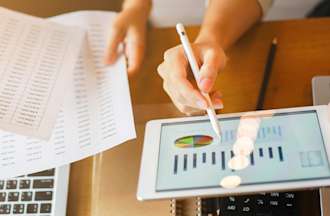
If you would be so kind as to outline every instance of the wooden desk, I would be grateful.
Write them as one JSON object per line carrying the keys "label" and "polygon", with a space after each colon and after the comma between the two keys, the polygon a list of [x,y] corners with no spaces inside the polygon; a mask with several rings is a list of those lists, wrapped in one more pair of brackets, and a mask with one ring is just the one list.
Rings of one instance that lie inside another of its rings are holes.
{"label": "wooden desk", "polygon": [[[225,106],[224,112],[232,112],[254,110],[263,74],[263,70],[270,43],[273,37],[277,36],[279,43],[270,83],[266,95],[265,108],[276,108],[296,106],[311,105],[311,78],[315,75],[321,75],[330,74],[330,63],[329,59],[330,43],[330,19],[316,19],[314,20],[307,20],[280,22],[273,22],[260,24],[254,28],[244,37],[238,43],[234,48],[229,51],[229,63],[225,70],[219,75],[216,86],[223,91]],[[150,118],[176,116],[175,110],[169,105],[160,105],[160,103],[169,103],[170,101],[161,88],[162,84],[156,72],[157,65],[162,61],[162,53],[168,48],[178,44],[178,39],[174,29],[150,29],[147,54],[144,65],[139,76],[131,81],[131,90],[138,128],[138,139],[121,145],[102,154],[73,164],[71,174],[68,211],[68,215],[113,215],[169,215],[168,201],[160,201],[139,203],[135,198],[136,188],[143,136],[143,123]],[[187,29],[192,37],[197,35],[198,27]]]}

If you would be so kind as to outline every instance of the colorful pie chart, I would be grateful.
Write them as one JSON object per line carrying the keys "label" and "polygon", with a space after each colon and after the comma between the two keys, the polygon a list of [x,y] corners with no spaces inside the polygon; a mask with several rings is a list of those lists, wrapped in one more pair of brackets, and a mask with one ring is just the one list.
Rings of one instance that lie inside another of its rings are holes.
{"label": "colorful pie chart", "polygon": [[187,136],[179,138],[176,140],[175,141],[175,146],[181,148],[197,148],[206,146],[211,144],[213,140],[213,137],[204,135],[193,135],[191,136]]}

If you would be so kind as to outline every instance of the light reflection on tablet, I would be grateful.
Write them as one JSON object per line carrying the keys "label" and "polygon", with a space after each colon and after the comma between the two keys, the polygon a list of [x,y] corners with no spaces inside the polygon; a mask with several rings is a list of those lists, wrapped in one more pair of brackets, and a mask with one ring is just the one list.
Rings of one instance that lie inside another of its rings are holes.
{"label": "light reflection on tablet", "polygon": [[[234,156],[228,161],[228,167],[233,170],[242,170],[247,168],[250,164],[248,156],[252,154],[254,150],[254,146],[259,130],[259,128],[262,118],[271,118],[274,113],[270,112],[264,113],[262,117],[252,112],[249,112],[241,117],[237,131],[236,141],[235,142],[232,149],[233,149]],[[220,185],[225,188],[231,188],[238,187],[241,182],[241,178],[238,176],[225,176],[222,180]]]}
{"label": "light reflection on tablet", "polygon": [[224,188],[228,189],[232,189],[238,187],[241,183],[241,178],[239,176],[235,175],[230,175],[232,176],[227,176],[222,179],[220,183],[220,187],[221,186]]}

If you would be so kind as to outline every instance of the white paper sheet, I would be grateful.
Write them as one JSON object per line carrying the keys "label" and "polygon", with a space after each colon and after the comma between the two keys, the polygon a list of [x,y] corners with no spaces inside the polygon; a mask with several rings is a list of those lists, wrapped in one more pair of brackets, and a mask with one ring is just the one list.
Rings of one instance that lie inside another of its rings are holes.
{"label": "white paper sheet", "polygon": [[72,28],[54,23],[38,18],[11,11],[0,7],[0,128],[6,131],[42,139],[47,140],[50,138],[63,97],[64,90],[77,58],[84,32],[78,28]]}
{"label": "white paper sheet", "polygon": [[65,98],[62,110],[59,114],[57,120],[52,136],[49,142],[42,142],[38,140],[30,139],[21,136],[17,136],[7,133],[0,133],[0,178],[6,178],[35,172],[63,165],[103,151],[115,146],[125,141],[136,137],[130,99],[126,69],[125,59],[122,55],[112,67],[105,67],[102,63],[104,51],[105,53],[107,31],[115,14],[110,12],[87,12],[76,12],[52,18],[51,20],[68,25],[77,25],[88,31],[87,37],[84,40],[80,55],[73,74],[72,83],[64,95]]}

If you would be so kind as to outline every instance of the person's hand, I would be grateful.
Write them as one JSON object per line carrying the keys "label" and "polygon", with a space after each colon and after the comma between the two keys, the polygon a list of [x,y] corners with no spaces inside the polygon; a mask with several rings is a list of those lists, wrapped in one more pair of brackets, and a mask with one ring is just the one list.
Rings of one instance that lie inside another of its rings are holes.
{"label": "person's hand", "polygon": [[110,31],[110,35],[108,40],[108,44],[104,60],[106,64],[112,64],[116,61],[118,54],[118,48],[121,43],[124,43],[124,51],[127,58],[128,64],[128,74],[132,75],[136,73],[141,65],[144,55],[145,49],[145,45],[147,22],[150,8],[145,5],[139,5],[129,6],[125,7],[125,4],[123,9],[118,15],[112,24]]}
{"label": "person's hand", "polygon": [[197,82],[198,87],[194,86],[195,80],[188,77],[192,77],[192,73],[190,69],[189,63],[184,53],[184,51],[181,45],[177,46],[166,51],[164,55],[164,62],[158,66],[158,72],[163,80],[163,87],[167,94],[169,95],[173,102],[180,111],[188,115],[198,114],[205,111],[205,110],[209,105],[205,97],[200,93],[209,93],[213,104],[216,109],[222,108],[223,106],[220,92],[212,89],[217,77],[218,72],[224,68],[226,61],[226,57],[222,48],[216,43],[206,42],[208,43],[193,43],[192,46],[196,59],[200,66],[200,78]]}

